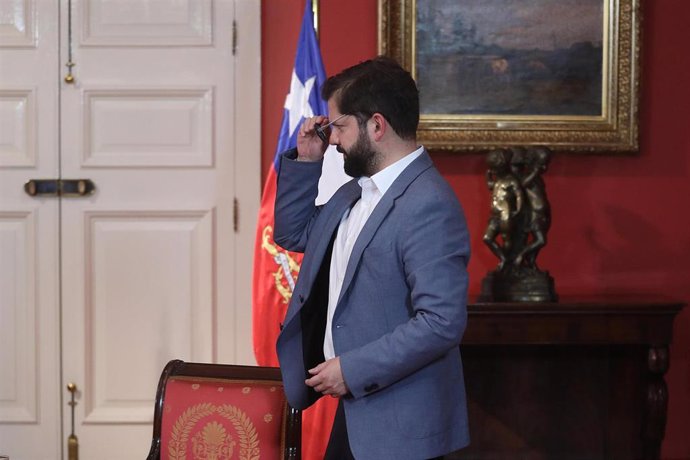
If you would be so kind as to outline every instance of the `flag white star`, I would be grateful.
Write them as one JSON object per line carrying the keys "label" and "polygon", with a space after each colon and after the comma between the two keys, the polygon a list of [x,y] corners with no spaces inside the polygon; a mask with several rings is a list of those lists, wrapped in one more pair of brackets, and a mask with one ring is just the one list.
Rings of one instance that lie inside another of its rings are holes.
{"label": "flag white star", "polygon": [[303,86],[293,69],[290,91],[286,98],[284,108],[288,109],[289,113],[289,132],[291,137],[302,117],[308,118],[313,116],[313,112],[309,102],[309,98],[315,82],[315,76],[308,79]]}

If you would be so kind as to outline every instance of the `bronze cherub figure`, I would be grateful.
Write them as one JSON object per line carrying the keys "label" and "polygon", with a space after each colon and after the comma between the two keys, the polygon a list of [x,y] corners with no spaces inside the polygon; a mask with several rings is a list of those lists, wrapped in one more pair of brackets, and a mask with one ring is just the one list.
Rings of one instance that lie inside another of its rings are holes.
{"label": "bronze cherub figure", "polygon": [[551,210],[542,176],[547,169],[552,153],[545,147],[524,148],[517,147],[509,149],[500,149],[489,152],[487,156],[487,185],[491,193],[490,215],[483,241],[499,259],[498,267],[488,274],[482,285],[482,300],[505,301],[557,301],[553,279],[548,273],[539,269],[536,262],[537,256],[547,242],[547,236],[551,223]]}

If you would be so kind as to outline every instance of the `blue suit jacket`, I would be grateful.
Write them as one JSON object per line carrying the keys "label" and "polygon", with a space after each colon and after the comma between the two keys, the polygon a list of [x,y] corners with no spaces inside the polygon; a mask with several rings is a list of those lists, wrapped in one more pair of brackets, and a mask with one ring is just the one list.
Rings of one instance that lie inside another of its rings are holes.
{"label": "blue suit jacket", "polygon": [[[350,394],[343,399],[351,448],[356,459],[425,459],[454,451],[469,444],[466,400],[459,346],[466,323],[467,274],[466,267],[469,256],[469,237],[463,213],[455,195],[425,152],[405,169],[383,196],[360,233],[351,254],[333,321],[333,342]],[[323,342],[328,296],[328,276],[332,243],[343,214],[360,196],[361,190],[355,179],[342,186],[324,206],[314,206],[322,163],[295,162],[296,150],[284,153],[279,164],[274,237],[276,243],[289,250],[306,253],[277,344],[277,350],[288,400],[294,407],[305,408],[321,396],[304,384],[308,370],[323,361]]]}

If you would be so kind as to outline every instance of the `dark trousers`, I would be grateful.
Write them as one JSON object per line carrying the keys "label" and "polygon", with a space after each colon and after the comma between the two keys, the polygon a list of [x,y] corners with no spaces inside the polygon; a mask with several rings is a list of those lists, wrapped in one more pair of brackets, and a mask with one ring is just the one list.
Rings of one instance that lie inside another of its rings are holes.
{"label": "dark trousers", "polygon": [[[347,430],[345,415],[343,407],[342,400],[340,400],[338,404],[328,444],[324,458],[324,460],[354,460],[354,457],[351,451],[349,441]],[[438,457],[429,460],[443,460],[443,457]]]}
{"label": "dark trousers", "polygon": [[324,460],[354,460],[354,458],[350,448],[345,416],[342,401],[341,399],[338,404],[328,444],[324,458]]}

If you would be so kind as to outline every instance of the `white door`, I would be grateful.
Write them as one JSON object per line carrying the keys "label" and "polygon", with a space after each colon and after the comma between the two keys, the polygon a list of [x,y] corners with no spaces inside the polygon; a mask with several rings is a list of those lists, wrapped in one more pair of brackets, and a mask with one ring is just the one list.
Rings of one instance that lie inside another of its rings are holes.
{"label": "white door", "polygon": [[[259,4],[250,0],[89,0],[59,2],[60,36],[53,41],[60,54],[41,72],[59,93],[59,123],[54,130],[53,160],[62,179],[90,179],[96,191],[87,197],[32,198],[17,196],[28,207],[47,206],[59,220],[59,238],[48,230],[54,271],[47,270],[60,304],[46,320],[54,335],[37,367],[50,381],[49,385],[54,413],[62,412],[62,428],[49,417],[40,426],[54,438],[50,449],[40,449],[25,425],[0,425],[0,452],[7,449],[13,459],[59,458],[61,442],[63,458],[68,458],[65,440],[74,427],[81,459],[115,459],[144,458],[150,445],[153,399],[160,371],[169,359],[251,363],[249,270],[259,189]],[[0,241],[4,253],[19,233],[21,208],[4,214],[7,243]],[[18,186],[30,178],[56,177],[55,172],[26,168]],[[68,404],[67,383],[76,384],[74,421]],[[17,0],[16,4],[41,8],[57,2]],[[65,83],[68,61],[72,63],[73,83]],[[238,23],[235,55],[233,51],[233,21]],[[34,223],[36,234],[51,222]],[[11,271],[2,266],[3,277]],[[46,40],[38,33],[39,45]]]}

